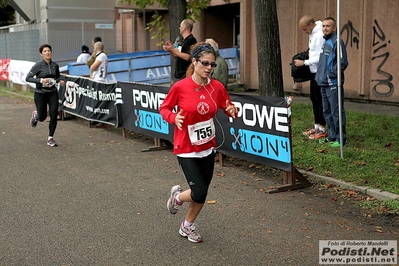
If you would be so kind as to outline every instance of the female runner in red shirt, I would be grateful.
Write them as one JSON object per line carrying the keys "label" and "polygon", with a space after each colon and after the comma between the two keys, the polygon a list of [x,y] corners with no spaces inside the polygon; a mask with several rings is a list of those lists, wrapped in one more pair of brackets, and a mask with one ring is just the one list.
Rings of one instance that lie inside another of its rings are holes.
{"label": "female runner in red shirt", "polygon": [[[177,156],[178,162],[190,188],[184,191],[179,185],[172,186],[170,198],[167,203],[167,207],[171,214],[176,214],[179,206],[185,202],[189,202],[189,208],[178,232],[192,242],[202,242],[202,238],[194,226],[194,222],[204,205],[213,174],[216,143],[214,119],[219,108],[223,109],[226,114],[235,118],[238,110],[232,103],[222,83],[210,77],[210,73],[215,66],[215,52],[209,44],[203,43],[198,43],[192,47],[191,62],[186,74],[186,78],[175,83],[170,90],[160,108],[160,113],[167,122],[175,125],[174,132],[174,152]],[[175,106],[177,111],[174,111]]]}

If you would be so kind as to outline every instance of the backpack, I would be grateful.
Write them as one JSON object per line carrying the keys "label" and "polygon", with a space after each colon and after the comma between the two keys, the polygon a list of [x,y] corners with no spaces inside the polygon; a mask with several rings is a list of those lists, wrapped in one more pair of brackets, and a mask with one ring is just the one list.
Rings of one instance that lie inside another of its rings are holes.
{"label": "backpack", "polygon": [[309,66],[305,66],[299,67],[295,66],[294,60],[297,59],[301,60],[305,60],[309,58],[308,51],[307,49],[306,51],[298,53],[292,57],[291,68],[291,75],[293,78],[294,82],[303,82],[308,81],[312,79],[313,75],[310,71]]}

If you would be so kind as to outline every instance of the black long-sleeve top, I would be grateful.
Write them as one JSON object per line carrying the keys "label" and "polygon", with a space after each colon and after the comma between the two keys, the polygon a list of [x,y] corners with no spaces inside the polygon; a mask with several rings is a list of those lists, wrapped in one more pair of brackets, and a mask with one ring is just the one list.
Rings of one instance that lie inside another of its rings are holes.
{"label": "black long-sleeve top", "polygon": [[[61,76],[59,70],[59,65],[51,60],[48,65],[44,59],[35,64],[28,73],[26,77],[26,82],[36,83],[36,92],[43,93],[52,92],[56,90],[55,84],[61,80]],[[49,78],[53,79],[52,82],[47,83],[47,85],[43,85],[41,82],[41,78]]]}

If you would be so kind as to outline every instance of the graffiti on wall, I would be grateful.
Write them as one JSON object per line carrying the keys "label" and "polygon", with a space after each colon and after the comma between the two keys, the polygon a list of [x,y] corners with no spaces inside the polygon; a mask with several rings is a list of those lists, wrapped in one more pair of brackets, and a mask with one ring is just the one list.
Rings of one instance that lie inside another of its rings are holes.
{"label": "graffiti on wall", "polygon": [[[350,21],[349,21],[342,27],[341,34],[342,35],[340,35],[344,42],[346,48],[349,44],[351,48],[352,47],[355,45],[356,45],[356,49],[359,49],[359,33],[354,27],[352,22]],[[346,34],[346,38],[343,37],[344,34]]]}
{"label": "graffiti on wall", "polygon": [[376,96],[381,97],[388,97],[392,95],[394,91],[394,87],[392,82],[393,76],[389,73],[383,70],[382,69],[384,65],[387,61],[390,55],[386,48],[390,42],[387,38],[384,32],[378,23],[379,22],[374,18],[374,23],[372,37],[372,46],[373,50],[372,51],[373,55],[371,59],[372,61],[376,60],[376,62],[380,62],[376,70],[379,77],[371,80],[373,84],[372,91]]}
{"label": "graffiti on wall", "polygon": [[[393,76],[388,72],[382,69],[389,58],[390,54],[387,48],[390,43],[390,41],[376,19],[374,19],[374,24],[372,30],[372,54],[371,61],[379,64],[376,69],[376,73],[371,73],[375,78],[371,78],[372,86],[372,93],[376,96],[380,98],[384,97],[388,97],[392,95],[394,91],[394,86],[392,82]],[[351,47],[359,49],[359,33],[354,26],[352,22],[349,20],[342,28],[341,33],[341,37],[344,42],[346,48]]]}

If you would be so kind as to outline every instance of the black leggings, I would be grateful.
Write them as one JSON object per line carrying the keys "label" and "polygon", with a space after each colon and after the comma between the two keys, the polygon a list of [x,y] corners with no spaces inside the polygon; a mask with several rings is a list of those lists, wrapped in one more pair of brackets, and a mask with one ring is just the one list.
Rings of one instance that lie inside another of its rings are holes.
{"label": "black leggings", "polygon": [[36,107],[37,113],[37,117],[38,121],[42,122],[46,120],[47,116],[47,104],[49,107],[50,118],[49,129],[49,136],[53,137],[57,125],[58,107],[58,93],[59,92],[55,91],[54,92],[46,93],[41,93],[35,92],[34,95],[34,99]]}
{"label": "black leggings", "polygon": [[178,162],[183,173],[191,190],[191,197],[194,202],[201,204],[205,203],[206,198],[208,191],[209,186],[213,177],[215,154],[213,151],[211,154],[205,157],[201,158],[186,158],[178,157]]}
{"label": "black leggings", "polygon": [[314,79],[314,75],[312,80],[311,78],[310,85],[310,97],[312,104],[315,124],[319,124],[322,126],[326,126],[326,122],[324,117],[323,110],[321,92],[321,88],[319,87]]}

